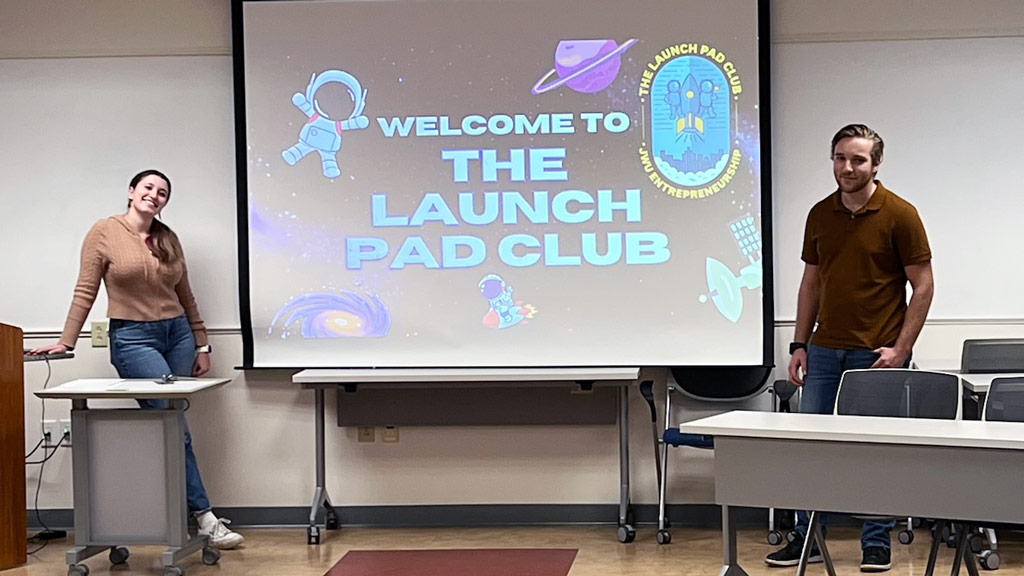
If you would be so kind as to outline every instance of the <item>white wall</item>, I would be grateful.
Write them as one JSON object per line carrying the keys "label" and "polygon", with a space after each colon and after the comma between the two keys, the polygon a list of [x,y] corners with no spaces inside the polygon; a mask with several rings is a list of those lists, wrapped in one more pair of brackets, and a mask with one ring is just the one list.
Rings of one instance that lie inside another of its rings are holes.
{"label": "white wall", "polygon": [[[97,0],[90,2],[0,0],[0,134],[5,134],[0,163],[0,265],[4,268],[2,321],[26,327],[29,347],[54,341],[70,297],[79,242],[91,221],[121,209],[126,180],[139,165],[159,164],[173,175],[177,197],[168,216],[183,235],[200,302],[214,332],[214,374],[236,377],[230,385],[197,398],[189,414],[197,452],[212,499],[217,506],[308,506],[314,484],[312,394],[295,388],[283,374],[234,372],[241,359],[236,293],[233,135],[231,127],[230,31],[228,3],[205,0]],[[942,43],[954,38],[1024,37],[1024,4],[1015,0],[988,0],[968,5],[955,0],[864,0],[853,5],[837,0],[777,0],[773,11],[776,229],[777,365],[785,366],[784,349],[792,334],[793,303],[800,265],[796,251],[803,214],[829,180],[829,165],[822,152],[834,128],[847,121],[841,105],[824,115],[799,104],[808,98],[784,78],[814,84],[792,66],[808,51],[820,53],[817,71],[872,79],[872,69],[893,64],[890,60],[866,62],[857,58],[907,39]],[[616,430],[612,427],[402,428],[400,444],[356,444],[354,430],[328,427],[328,486],[336,505],[483,503],[613,503],[618,499]],[[977,314],[950,304],[949,313],[927,325],[916,348],[918,358],[955,359],[966,337],[1024,337],[1024,319]],[[634,502],[657,501],[647,409],[635,395],[631,403]],[[713,497],[710,454],[688,450],[674,460],[672,502],[711,502]],[[39,502],[41,508],[71,507],[70,458],[66,450],[46,465]],[[78,377],[112,375],[105,349],[90,349],[84,339],[75,360],[54,363],[51,385]],[[26,447],[35,445],[41,405],[33,395],[47,377],[45,364],[26,364]],[[153,98],[154,117],[118,118],[117,98]],[[886,169],[900,175],[900,149],[930,144],[910,135],[891,142]],[[196,99],[180,118],[157,117],[167,99]],[[61,159],[79,166],[82,155],[92,155],[88,173],[61,172]],[[721,407],[685,403],[686,420]],[[947,265],[938,278],[938,295],[959,274]],[[67,402],[49,401],[46,418],[65,417]],[[906,182],[897,190],[911,198],[915,171],[905,168]],[[54,91],[66,78],[75,78],[76,95]],[[36,467],[29,467],[29,506],[38,476]],[[190,140],[190,126],[203,126],[201,141]],[[984,282],[968,298],[987,298]],[[932,237],[949,235],[927,220]],[[30,106],[34,89],[47,107]],[[934,110],[934,122],[944,122],[947,110]],[[927,111],[931,101],[925,94],[917,105]],[[51,134],[60,136],[58,148],[49,148]],[[1006,250],[1006,258],[1020,260],[1019,251]],[[807,141],[791,147],[791,135]],[[792,130],[795,122],[814,134]],[[887,106],[882,92],[876,107]],[[102,302],[92,317],[103,316]]]}

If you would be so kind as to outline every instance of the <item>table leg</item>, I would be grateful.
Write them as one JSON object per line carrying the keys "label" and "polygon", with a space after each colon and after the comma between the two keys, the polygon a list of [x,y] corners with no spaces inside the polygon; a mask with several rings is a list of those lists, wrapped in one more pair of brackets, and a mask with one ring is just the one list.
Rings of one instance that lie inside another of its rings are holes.
{"label": "table leg", "polygon": [[836,575],[820,524],[820,512],[816,511],[811,511],[809,521],[806,537],[805,537],[797,570],[797,576],[804,576],[812,547],[816,543],[822,556],[827,572],[830,576],[836,576]]}
{"label": "table leg", "polygon": [[317,516],[321,508],[325,510],[325,529],[329,530],[339,528],[337,516],[331,502],[326,486],[325,457],[325,392],[323,387],[315,387],[315,409],[316,481],[317,485],[311,507],[307,532],[307,545],[320,545],[320,530],[316,524]]}
{"label": "table leg", "polygon": [[77,574],[85,574],[85,572],[76,572],[79,563],[86,559],[108,550],[111,546],[102,546],[90,545],[86,546],[78,545],[73,547],[66,552],[65,558],[69,569],[68,573],[72,576],[77,576]]}
{"label": "table leg", "polygon": [[722,505],[722,532],[723,554],[723,566],[718,576],[747,576],[747,573],[739,566],[737,555],[736,509],[727,505]]}
{"label": "table leg", "polygon": [[[815,522],[811,523],[811,530],[813,530],[813,536],[810,540],[817,543],[827,572],[830,576],[836,576],[834,566],[827,544],[820,517],[820,513],[818,513],[818,517]],[[810,550],[806,549],[808,555]],[[805,549],[807,548],[805,542]]]}
{"label": "table leg", "polygon": [[635,528],[633,524],[630,496],[629,461],[629,419],[628,392],[629,386],[621,386],[619,394],[619,418],[620,496],[618,519],[618,540],[623,543],[632,542],[635,538]]}
{"label": "table leg", "polygon": [[932,529],[932,537],[930,545],[929,555],[926,566],[925,576],[933,576],[938,554],[939,548],[943,540],[942,534],[944,533],[948,524],[946,520],[938,519]]}
{"label": "table leg", "polygon": [[162,555],[162,563],[165,568],[171,568],[176,566],[189,556],[199,551],[203,551],[202,560],[204,564],[211,565],[216,563],[220,556],[219,552],[213,549],[208,547],[208,536],[196,536],[189,539],[187,543],[183,546],[177,547],[173,546],[166,549]]}

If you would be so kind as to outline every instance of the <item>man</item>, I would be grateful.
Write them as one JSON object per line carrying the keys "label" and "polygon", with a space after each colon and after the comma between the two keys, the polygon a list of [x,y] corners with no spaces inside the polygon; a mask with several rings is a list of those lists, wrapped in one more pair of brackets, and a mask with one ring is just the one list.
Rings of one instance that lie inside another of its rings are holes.
{"label": "man", "polygon": [[[807,218],[801,259],[806,263],[799,290],[794,342],[790,346],[789,379],[802,388],[801,413],[832,413],[841,376],[847,369],[908,367],[913,346],[922,328],[933,296],[931,253],[922,222],[914,206],[884,187],[875,177],[882,161],[884,144],[881,136],[863,124],[851,124],[838,131],[832,139],[833,170],[838,190],[812,207]],[[891,567],[890,531],[895,522],[865,521],[862,530],[862,572],[884,572]],[[769,566],[797,566],[809,523],[807,512],[798,513],[797,537],[783,549],[765,556]],[[816,546],[812,547],[809,562],[823,561]],[[908,305],[906,290],[908,280],[913,291]],[[808,478],[813,482],[827,481],[822,478]]]}

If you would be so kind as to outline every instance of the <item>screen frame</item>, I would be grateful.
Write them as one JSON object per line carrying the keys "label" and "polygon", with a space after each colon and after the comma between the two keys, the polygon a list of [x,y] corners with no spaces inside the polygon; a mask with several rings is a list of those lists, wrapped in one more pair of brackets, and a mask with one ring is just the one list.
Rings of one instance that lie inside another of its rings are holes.
{"label": "screen frame", "polygon": [[[240,370],[274,370],[332,368],[337,366],[260,367],[254,364],[254,339],[250,293],[248,167],[245,78],[244,5],[267,1],[289,1],[309,3],[317,0],[231,0],[232,46],[234,102],[236,189],[238,252],[238,280],[243,359]],[[775,327],[773,258],[771,120],[771,75],[770,0],[749,0],[756,4],[757,24],[760,142],[760,166],[762,261],[762,363],[749,368],[774,368],[774,331]],[[570,364],[549,367],[626,367],[634,364],[616,363],[582,365]],[[716,366],[694,365],[664,365],[665,368],[712,368]],[[499,366],[460,366],[448,368],[499,368]],[[737,389],[736,397],[748,390],[742,386]],[[727,365],[733,368],[742,368],[744,365]],[[728,388],[729,382],[723,382],[722,386]],[[369,368],[384,366],[363,366]]]}

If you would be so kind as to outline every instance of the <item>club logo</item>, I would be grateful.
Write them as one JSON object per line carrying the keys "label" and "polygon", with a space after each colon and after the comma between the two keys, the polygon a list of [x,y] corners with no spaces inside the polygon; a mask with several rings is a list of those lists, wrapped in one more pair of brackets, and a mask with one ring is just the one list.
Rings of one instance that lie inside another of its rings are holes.
{"label": "club logo", "polygon": [[677,198],[701,199],[713,195],[726,187],[737,171],[743,155],[736,146],[736,103],[742,95],[742,86],[738,72],[726,55],[712,46],[694,43],[684,43],[665,48],[648,63],[642,74],[639,93],[645,116],[643,138],[639,152],[642,165],[650,180],[662,191]]}

